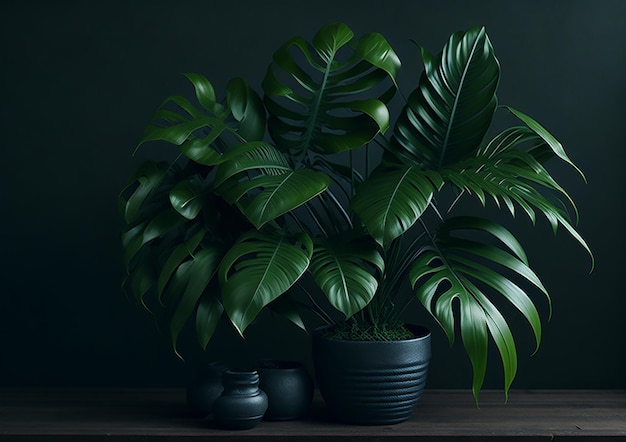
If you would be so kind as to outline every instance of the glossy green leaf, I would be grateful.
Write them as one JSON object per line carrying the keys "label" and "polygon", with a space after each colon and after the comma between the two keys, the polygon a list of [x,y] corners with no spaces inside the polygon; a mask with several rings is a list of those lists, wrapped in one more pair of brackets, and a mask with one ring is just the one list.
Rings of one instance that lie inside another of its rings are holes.
{"label": "glossy green leaf", "polygon": [[[452,344],[455,331],[455,312],[453,301],[459,301],[460,326],[463,342],[474,369],[473,391],[476,398],[483,383],[487,358],[487,330],[497,345],[502,359],[505,376],[505,393],[509,388],[517,370],[517,355],[511,332],[504,318],[489,296],[506,301],[514,306],[528,322],[533,332],[538,347],[541,340],[541,321],[536,307],[526,288],[515,282],[512,278],[527,282],[549,300],[548,294],[536,275],[527,264],[524,253],[516,238],[506,229],[492,221],[470,217],[459,217],[444,221],[432,245],[424,247],[410,270],[410,280],[416,291],[417,297],[442,326]],[[498,239],[507,247],[508,251],[498,246],[474,239],[475,235],[465,238],[468,232],[479,232]]]}
{"label": "glossy green leaf", "polygon": [[566,205],[562,198],[571,206],[577,216],[577,209],[571,197],[554,179],[532,153],[519,148],[519,145],[531,141],[532,147],[537,147],[538,138],[523,128],[517,128],[512,131],[506,131],[495,138],[473,158],[452,165],[442,171],[443,178],[458,187],[478,196],[482,203],[486,202],[485,194],[492,197],[499,206],[502,201],[514,217],[516,213],[514,208],[517,204],[535,224],[537,210],[544,215],[556,233],[559,225],[565,228],[568,232],[588,253],[594,266],[593,254],[585,241],[574,227],[567,212],[563,209]]}
{"label": "glossy green leaf", "polygon": [[488,338],[487,315],[473,297],[459,295],[460,305],[459,311],[460,321],[460,332],[463,343],[472,365],[473,373],[472,391],[476,401],[483,384],[486,372],[488,351]]}
{"label": "glossy green leaf", "polygon": [[535,134],[541,138],[557,157],[564,161],[572,167],[585,179],[583,172],[575,165],[567,155],[561,143],[549,132],[541,125],[531,117],[509,106],[503,106],[528,126],[528,128],[532,130]]}
{"label": "glossy green leaf", "polygon": [[156,238],[163,236],[169,232],[185,223],[186,219],[173,209],[169,209],[154,217],[147,225],[143,233],[143,242],[144,244]]}
{"label": "glossy green leaf", "polygon": [[368,231],[376,241],[383,245],[388,243],[405,232],[417,221],[429,204],[435,191],[439,189],[443,183],[436,172],[423,170],[417,165],[394,165],[387,167],[381,167],[373,172],[371,176],[358,186],[356,194],[352,200],[351,207],[362,219]]}
{"label": "glossy green leaf", "polygon": [[207,287],[217,270],[222,254],[221,249],[214,247],[210,247],[201,250],[194,254],[193,258],[179,267],[174,277],[179,280],[184,286],[184,290],[180,297],[167,298],[174,300],[173,305],[168,305],[172,312],[169,322],[170,337],[175,351],[177,347],[177,339],[180,332],[188,319],[196,307],[201,296]]}
{"label": "glossy green leaf", "polygon": [[436,170],[474,154],[479,147],[490,126],[497,104],[496,92],[500,75],[500,68],[485,29],[479,27],[452,34],[442,53],[435,57],[430,56],[426,51],[422,51],[426,68],[420,79],[418,87],[410,94],[407,104],[397,121],[389,147],[390,151],[404,161],[414,162]]}
{"label": "glossy green leaf", "polygon": [[297,208],[326,190],[329,184],[329,177],[322,173],[304,169],[300,169],[278,176],[266,176],[249,181],[256,189],[259,184],[262,188],[260,193],[250,199],[241,201],[244,215],[255,227],[260,228],[266,223],[284,214]]}
{"label": "glossy green leaf", "polygon": [[223,156],[223,161],[217,169],[214,185],[216,187],[233,178],[239,179],[243,177],[243,173],[251,171],[256,171],[265,175],[279,175],[292,171],[285,156],[272,145],[262,142],[251,142],[238,145],[232,149]]}
{"label": "glossy green leaf", "polygon": [[168,281],[180,264],[193,254],[206,234],[206,230],[203,228],[193,235],[193,236],[183,243],[175,247],[163,265],[159,274],[157,284],[158,296],[161,297]]}
{"label": "glossy green leaf", "polygon": [[197,100],[203,107],[206,110],[214,112],[216,111],[216,95],[213,87],[209,80],[202,75],[195,73],[186,73],[185,76],[194,86]]}
{"label": "glossy green leaf", "polygon": [[204,204],[203,200],[204,196],[203,190],[201,184],[195,180],[184,180],[177,184],[169,193],[169,198],[172,205],[177,212],[184,217],[190,220],[194,219],[200,212]]}
{"label": "glossy green leaf", "polygon": [[340,311],[348,318],[364,308],[373,298],[378,288],[378,281],[376,274],[382,274],[384,267],[384,262],[374,243],[369,243],[362,238],[348,240],[334,237],[327,240],[320,239],[316,244],[310,267],[310,271],[316,283],[326,296],[333,307]]}
{"label": "glossy green leaf", "polygon": [[244,140],[248,141],[261,140],[265,134],[266,114],[262,101],[258,94],[252,90],[244,80],[240,78],[235,78],[228,83],[227,87],[226,98],[230,110],[234,118],[239,122],[238,133]]}
{"label": "glossy green leaf", "polygon": [[127,231],[123,239],[123,244],[125,244],[124,262],[127,268],[132,260],[142,247],[154,239],[164,236],[173,230],[185,223],[186,219],[170,207],[168,209],[156,215],[147,223],[141,224],[137,227]]}
{"label": "glossy green leaf", "polygon": [[272,63],[263,82],[264,99],[269,115],[268,125],[271,136],[281,150],[298,154],[308,151],[334,153],[361,147],[389,126],[389,115],[385,104],[393,95],[396,89],[395,76],[400,66],[400,61],[387,41],[379,34],[368,34],[354,41],[352,31],[344,24],[334,23],[323,27],[314,37],[311,44],[299,37],[291,39],[274,54]]}
{"label": "glossy green leaf", "polygon": [[154,281],[155,279],[152,266],[150,261],[146,260],[133,267],[126,280],[123,285],[125,287],[129,286],[133,297],[136,303],[142,305],[146,310],[150,311],[150,310],[144,301],[144,297],[154,285]]}
{"label": "glossy green leaf", "polygon": [[179,96],[170,96],[162,103],[152,117],[137,148],[146,142],[163,141],[179,146],[183,154],[199,164],[214,165],[220,163],[221,150],[216,149],[216,141],[221,140],[223,147],[229,143],[223,140],[234,135],[241,141],[263,139],[266,115],[260,97],[241,79],[237,78],[228,83],[226,95],[227,109],[221,104],[216,102],[215,92],[210,82],[200,74],[189,73],[185,75],[194,86],[197,99],[203,109],[199,109],[186,98]]}
{"label": "glossy green leaf", "polygon": [[243,236],[228,252],[222,262],[219,272],[224,308],[236,329],[242,334],[263,308],[289,289],[307,270],[313,250],[310,238],[304,233],[293,239],[268,235],[257,231],[251,231]]}
{"label": "glossy green leaf", "polygon": [[205,292],[198,304],[196,316],[196,332],[200,346],[205,350],[215,331],[220,319],[221,319],[224,309],[216,294],[207,293]]}
{"label": "glossy green leaf", "polygon": [[[248,220],[258,228],[270,221],[302,205],[327,189],[330,180],[326,174],[306,169],[291,170],[280,152],[268,145],[257,144],[258,148],[251,150],[246,148],[243,154],[223,163],[218,170],[216,181],[220,183],[235,176],[243,180],[218,188],[219,193],[230,203],[238,202]],[[240,172],[254,170],[262,174],[251,177],[246,174],[241,176]]]}
{"label": "glossy green leaf", "polygon": [[203,138],[189,138],[180,145],[180,150],[183,155],[199,164],[210,166],[219,164],[222,160],[221,154],[212,147],[210,146],[221,133],[221,131],[214,130],[210,134]]}
{"label": "glossy green leaf", "polygon": [[193,133],[202,129],[207,129],[211,131],[210,136],[214,139],[218,137],[227,127],[221,119],[206,116],[174,125],[168,126],[164,126],[150,125],[147,127],[140,145],[152,141],[164,141],[179,146],[191,137]]}
{"label": "glossy green leaf", "polygon": [[146,201],[159,187],[162,183],[167,171],[167,164],[150,161],[146,161],[139,166],[121,193],[122,196],[131,186],[136,186],[131,195],[126,199],[121,196],[121,205],[123,209],[125,222],[130,225],[135,221],[142,206]]}

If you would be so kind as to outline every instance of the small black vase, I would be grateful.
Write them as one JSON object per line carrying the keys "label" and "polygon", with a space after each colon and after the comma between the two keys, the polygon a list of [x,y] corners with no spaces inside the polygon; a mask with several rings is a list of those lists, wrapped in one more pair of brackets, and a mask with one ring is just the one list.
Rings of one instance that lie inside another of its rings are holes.
{"label": "small black vase", "polygon": [[245,371],[227,370],[223,373],[222,382],[224,390],[220,396],[213,404],[213,412],[214,418],[217,424],[226,429],[239,430],[251,429],[257,425],[262,419],[268,407],[268,401],[267,396],[259,387],[259,376],[257,371]]}
{"label": "small black vase", "polygon": [[223,362],[218,361],[214,362],[204,362],[199,365],[194,375],[187,386],[186,394],[187,404],[192,415],[196,417],[205,417],[211,413],[214,401],[220,396],[223,390],[222,381],[222,373],[229,367]]}
{"label": "small black vase", "polygon": [[314,387],[312,379],[303,364],[293,361],[269,360],[259,361],[260,388],[267,394],[269,404],[264,419],[269,420],[293,420],[302,417],[308,410],[312,400]]}

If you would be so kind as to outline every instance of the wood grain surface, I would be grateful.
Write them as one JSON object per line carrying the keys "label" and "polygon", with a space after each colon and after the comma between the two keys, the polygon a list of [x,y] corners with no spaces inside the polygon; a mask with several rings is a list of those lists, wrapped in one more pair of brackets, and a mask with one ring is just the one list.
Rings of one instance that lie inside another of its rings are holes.
{"label": "wood grain surface", "polygon": [[380,441],[408,440],[427,441],[466,440],[546,440],[626,440],[626,390],[570,390],[512,391],[508,403],[504,403],[502,391],[483,391],[479,407],[477,408],[469,391],[449,390],[426,390],[418,407],[408,422],[391,426],[351,426],[330,421],[320,397],[316,397],[309,413],[304,419],[285,422],[261,422],[255,429],[243,431],[227,431],[217,428],[211,420],[191,418],[187,413],[184,391],[177,389],[0,389],[0,441],[86,441],[97,440],[120,441],[176,441],[180,440],[269,441],[303,440],[328,442],[337,440]]}

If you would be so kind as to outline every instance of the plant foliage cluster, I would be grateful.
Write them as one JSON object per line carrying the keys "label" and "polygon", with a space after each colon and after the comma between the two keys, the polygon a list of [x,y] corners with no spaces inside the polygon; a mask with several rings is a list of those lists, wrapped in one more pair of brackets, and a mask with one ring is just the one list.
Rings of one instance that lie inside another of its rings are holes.
{"label": "plant foliage cluster", "polygon": [[[152,117],[140,144],[158,141],[175,146],[177,156],[174,162],[147,161],[141,164],[120,195],[120,204],[127,227],[122,236],[128,276],[124,284],[137,302],[150,307],[166,325],[174,348],[182,328],[192,319],[201,347],[206,347],[220,320],[229,320],[242,335],[262,310],[269,309],[303,328],[302,305],[328,322],[336,322],[338,314],[364,330],[394,330],[405,310],[420,304],[436,319],[452,343],[458,333],[473,365],[473,390],[477,396],[485,376],[489,336],[495,344],[503,362],[505,392],[509,388],[517,370],[517,352],[512,333],[499,305],[505,300],[528,321],[539,346],[542,326],[534,295],[550,299],[516,237],[495,219],[455,213],[460,198],[475,198],[486,206],[488,198],[515,217],[521,213],[534,221],[543,215],[555,231],[562,227],[588,251],[587,245],[574,228],[577,212],[571,198],[544,167],[547,160],[557,158],[575,167],[558,141],[536,121],[517,110],[497,103],[500,66],[484,27],[453,33],[438,55],[420,48],[424,67],[398,116],[392,119],[388,104],[396,94],[400,59],[382,34],[372,33],[357,38],[344,23],[327,24],[309,41],[295,36],[276,51],[262,83],[260,96],[241,78],[231,80],[220,98],[207,78],[198,74],[185,74],[195,90],[195,100],[178,95],[167,98]],[[497,111],[512,115],[519,123],[489,136]],[[412,286],[408,297],[401,284]]]}

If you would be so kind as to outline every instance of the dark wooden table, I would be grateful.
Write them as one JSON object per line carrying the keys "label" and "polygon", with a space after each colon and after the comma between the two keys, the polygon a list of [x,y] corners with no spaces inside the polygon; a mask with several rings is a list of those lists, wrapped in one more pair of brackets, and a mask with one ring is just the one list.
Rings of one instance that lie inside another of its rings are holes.
{"label": "dark wooden table", "polygon": [[626,439],[626,390],[585,391],[573,390],[512,391],[508,403],[504,404],[502,392],[484,391],[481,396],[480,409],[476,407],[470,392],[453,390],[427,390],[409,422],[391,426],[350,426],[332,422],[326,414],[322,401],[317,396],[306,419],[287,422],[261,422],[255,429],[236,432],[217,429],[210,420],[194,419],[187,415],[183,389],[0,389],[0,441],[86,441],[97,440],[118,441],[176,441],[180,440],[255,441],[261,440],[270,441],[300,440],[329,442],[337,440],[380,441],[409,440],[442,442],[448,440],[574,440],[592,439],[596,441]]}

